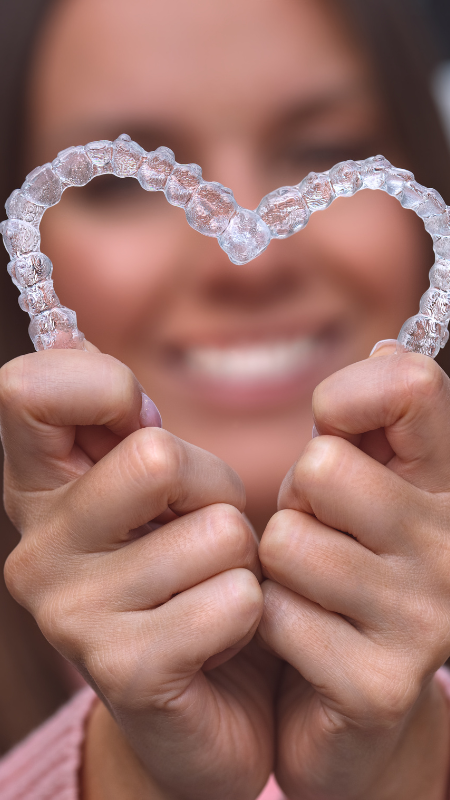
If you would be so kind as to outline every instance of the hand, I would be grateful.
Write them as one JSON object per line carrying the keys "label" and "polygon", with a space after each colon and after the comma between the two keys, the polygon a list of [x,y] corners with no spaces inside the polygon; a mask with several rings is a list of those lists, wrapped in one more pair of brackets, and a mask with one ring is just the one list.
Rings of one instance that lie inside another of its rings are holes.
{"label": "hand", "polygon": [[[220,460],[158,428],[140,428],[141,388],[129,370],[114,359],[96,352],[54,351],[29,355],[11,362],[0,370],[0,414],[5,457],[5,500],[8,513],[23,538],[8,560],[5,575],[12,594],[33,614],[47,639],[78,668],[104,701],[131,746],[145,795],[154,798],[255,798],[272,769],[272,659],[250,644],[263,610],[256,538],[242,514],[245,502],[244,488],[238,476]],[[172,520],[153,531],[148,520]],[[113,782],[109,798],[116,796]]]}
{"label": "hand", "polygon": [[316,389],[313,400],[314,417],[321,435],[310,442],[280,488],[279,511],[270,522],[261,540],[260,557],[267,580],[263,585],[266,606],[258,634],[275,653],[288,663],[283,676],[278,708],[277,778],[290,800],[420,800],[444,800],[450,748],[447,707],[433,674],[450,655],[450,382],[437,365],[426,357],[410,354],[397,355],[379,351],[379,357],[355,364],[330,377]]}

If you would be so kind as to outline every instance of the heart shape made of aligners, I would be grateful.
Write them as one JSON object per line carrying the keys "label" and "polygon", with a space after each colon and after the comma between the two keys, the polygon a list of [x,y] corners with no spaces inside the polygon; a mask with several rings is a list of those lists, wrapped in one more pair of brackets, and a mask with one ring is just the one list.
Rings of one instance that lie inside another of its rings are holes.
{"label": "heart shape made of aligners", "polygon": [[189,225],[204,235],[215,237],[233,264],[244,265],[262,253],[273,238],[287,238],[305,227],[312,213],[325,209],[338,197],[350,197],[362,189],[382,190],[397,198],[403,207],[414,210],[433,239],[436,260],[430,272],[430,287],[421,298],[419,314],[406,320],[397,339],[401,347],[434,358],[449,339],[448,325],[450,318],[450,209],[437,191],[418,184],[411,172],[393,167],[382,155],[359,161],[344,161],[323,173],[311,173],[298,185],[281,187],[265,196],[255,211],[242,208],[236,203],[232,191],[218,183],[203,181],[201,168],[195,164],[178,164],[170,148],[158,147],[155,151],[147,152],[123,133],[114,142],[103,140],[62,150],[53,162],[37,168],[27,176],[22,188],[13,192],[5,204],[8,219],[0,224],[5,246],[12,259],[8,265],[8,272],[20,291],[19,306],[31,316],[29,332],[36,350],[55,348],[84,348],[84,335],[78,331],[75,312],[61,305],[53,287],[51,260],[40,251],[40,222],[46,209],[57,204],[66,188],[84,185],[98,175],[113,174],[120,178],[135,177],[146,191],[163,191],[168,202],[184,209]]}

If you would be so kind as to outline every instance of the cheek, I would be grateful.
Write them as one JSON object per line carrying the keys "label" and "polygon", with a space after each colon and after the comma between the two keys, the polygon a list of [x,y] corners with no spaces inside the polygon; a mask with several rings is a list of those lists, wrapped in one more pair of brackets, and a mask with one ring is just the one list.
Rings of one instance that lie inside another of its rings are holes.
{"label": "cheek", "polygon": [[93,213],[91,217],[85,212],[80,212],[69,204],[62,204],[50,210],[42,222],[42,249],[53,261],[55,287],[62,303],[76,310],[80,327],[90,339],[101,346],[105,338],[126,337],[128,332],[139,327],[139,318],[145,315],[147,328],[151,316],[156,314],[162,300],[176,282],[174,253],[180,250],[180,241],[185,233],[182,219],[173,219],[170,212],[179,210],[169,208],[167,214],[143,215],[120,217],[114,214],[110,218]]}
{"label": "cheek", "polygon": [[330,276],[334,273],[334,280],[349,284],[358,298],[366,297],[368,302],[383,305],[386,309],[393,304],[403,309],[413,304],[415,313],[421,291],[425,289],[427,282],[427,271],[431,268],[433,261],[431,240],[424,230],[423,224],[412,211],[405,211],[397,200],[381,192],[364,191],[352,198],[337,200],[320,221],[321,229],[316,231],[317,243],[321,240],[322,254]]}

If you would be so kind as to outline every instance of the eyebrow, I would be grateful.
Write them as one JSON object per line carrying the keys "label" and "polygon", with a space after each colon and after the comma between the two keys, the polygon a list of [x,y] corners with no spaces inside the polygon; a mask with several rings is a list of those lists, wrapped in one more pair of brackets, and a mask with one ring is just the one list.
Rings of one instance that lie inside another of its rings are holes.
{"label": "eyebrow", "polygon": [[[182,156],[186,151],[192,149],[187,145],[185,132],[177,130],[172,120],[161,122],[136,115],[125,117],[115,115],[88,119],[81,124],[63,128],[55,132],[51,142],[46,142],[46,150],[51,148],[55,155],[57,149],[74,145],[85,144],[96,139],[115,138],[122,133],[126,132],[139,144],[148,151],[152,150],[161,145],[169,146]],[[370,88],[366,81],[353,82],[319,91],[304,99],[292,96],[292,102],[286,101],[283,108],[276,110],[271,118],[270,127],[292,128],[315,120],[338,109],[343,105],[350,105],[365,95]]]}
{"label": "eyebrow", "polygon": [[113,140],[123,133],[127,133],[139,144],[148,150],[153,149],[164,142],[168,135],[168,127],[142,118],[118,116],[114,117],[96,118],[88,119],[80,125],[66,126],[56,131],[52,137],[53,141],[62,142],[71,142],[63,146],[86,144],[90,141],[95,141],[105,139]]}
{"label": "eyebrow", "polygon": [[305,100],[295,104],[281,116],[282,121],[285,125],[290,126],[308,122],[342,107],[344,105],[350,105],[363,98],[366,99],[370,86],[365,82],[358,82],[334,88],[315,95]]}

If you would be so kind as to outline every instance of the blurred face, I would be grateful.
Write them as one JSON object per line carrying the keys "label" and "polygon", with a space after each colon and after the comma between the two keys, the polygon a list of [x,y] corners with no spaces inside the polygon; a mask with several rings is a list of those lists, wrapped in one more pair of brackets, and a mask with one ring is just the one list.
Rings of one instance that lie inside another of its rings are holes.
{"label": "blurred face", "polygon": [[[233,266],[214,240],[190,230],[182,210],[169,205],[162,194],[146,194],[135,180],[107,176],[65,194],[61,203],[43,218],[43,249],[55,263],[55,285],[62,302],[77,311],[80,328],[97,346],[127,363],[161,409],[164,425],[174,433],[221,456],[237,470],[247,485],[249,515],[259,527],[274,510],[280,482],[311,434],[311,393],[324,377],[351,362],[366,357],[377,339],[396,336],[403,321],[415,312],[424,281],[428,254],[420,224],[393,199],[379,192],[364,191],[352,199],[338,199],[328,211],[314,215],[306,230],[285,241],[273,241],[263,255],[245,267]],[[163,144],[172,148],[178,161],[200,163],[204,178],[228,185],[241,205],[254,209],[264,194],[279,186],[298,183],[310,170],[323,171],[341,160],[383,153],[398,166],[408,166],[395,146],[368,66],[329,3],[316,0],[151,0],[67,0],[58,4],[40,40],[30,87],[29,168],[52,159],[61,148],[127,132],[148,150]]]}

